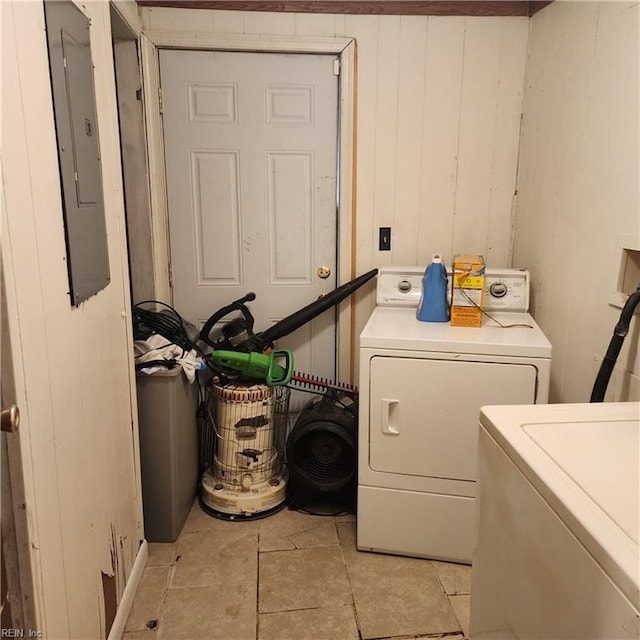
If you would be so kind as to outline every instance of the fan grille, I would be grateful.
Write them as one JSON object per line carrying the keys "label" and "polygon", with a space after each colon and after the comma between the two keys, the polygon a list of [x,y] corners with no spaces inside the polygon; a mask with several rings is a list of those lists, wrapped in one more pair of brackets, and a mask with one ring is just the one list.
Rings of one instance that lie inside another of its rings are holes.
{"label": "fan grille", "polygon": [[293,446],[289,462],[300,477],[309,481],[318,488],[329,487],[333,489],[346,483],[352,478],[355,471],[355,459],[353,445],[342,436],[334,431],[325,429],[316,429],[300,436]]}

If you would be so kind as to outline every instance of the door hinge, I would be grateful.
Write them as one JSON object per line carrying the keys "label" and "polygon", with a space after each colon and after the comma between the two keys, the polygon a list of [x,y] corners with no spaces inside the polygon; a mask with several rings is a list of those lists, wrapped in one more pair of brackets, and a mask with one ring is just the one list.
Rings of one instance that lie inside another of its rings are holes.
{"label": "door hinge", "polygon": [[158,88],[158,95],[159,109],[159,113],[163,115],[163,95],[162,88]]}
{"label": "door hinge", "polygon": [[340,74],[341,64],[339,59],[335,59],[334,62],[334,75],[339,76]]}

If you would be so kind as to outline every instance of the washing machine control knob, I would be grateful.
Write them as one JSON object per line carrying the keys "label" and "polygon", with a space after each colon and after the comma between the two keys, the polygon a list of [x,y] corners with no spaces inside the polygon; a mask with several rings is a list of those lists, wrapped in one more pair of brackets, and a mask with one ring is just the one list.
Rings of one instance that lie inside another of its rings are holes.
{"label": "washing machine control knob", "polygon": [[398,284],[398,290],[402,293],[407,293],[411,291],[412,287],[411,283],[410,281],[405,279],[406,280],[401,280]]}
{"label": "washing machine control knob", "polygon": [[489,292],[493,297],[498,298],[502,298],[507,294],[508,290],[507,286],[504,282],[498,281],[491,284],[489,288]]}

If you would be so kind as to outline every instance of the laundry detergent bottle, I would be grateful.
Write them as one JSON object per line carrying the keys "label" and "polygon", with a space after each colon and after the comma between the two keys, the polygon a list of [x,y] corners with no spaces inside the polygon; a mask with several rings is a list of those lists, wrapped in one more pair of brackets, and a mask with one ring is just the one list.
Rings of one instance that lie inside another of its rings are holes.
{"label": "laundry detergent bottle", "polygon": [[447,275],[445,266],[440,255],[434,254],[431,264],[427,266],[422,281],[422,292],[416,315],[417,319],[424,322],[449,322],[449,310],[447,302]]}

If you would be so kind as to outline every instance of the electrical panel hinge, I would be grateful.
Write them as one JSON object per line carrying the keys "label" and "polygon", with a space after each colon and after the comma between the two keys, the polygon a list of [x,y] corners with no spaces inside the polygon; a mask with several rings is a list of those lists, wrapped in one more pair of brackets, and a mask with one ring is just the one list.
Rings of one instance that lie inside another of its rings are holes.
{"label": "electrical panel hinge", "polygon": [[159,113],[163,115],[163,95],[162,88],[158,88],[158,95]]}
{"label": "electrical panel hinge", "polygon": [[340,61],[339,59],[335,59],[334,62],[334,75],[339,76],[340,74],[340,68],[341,66]]}

